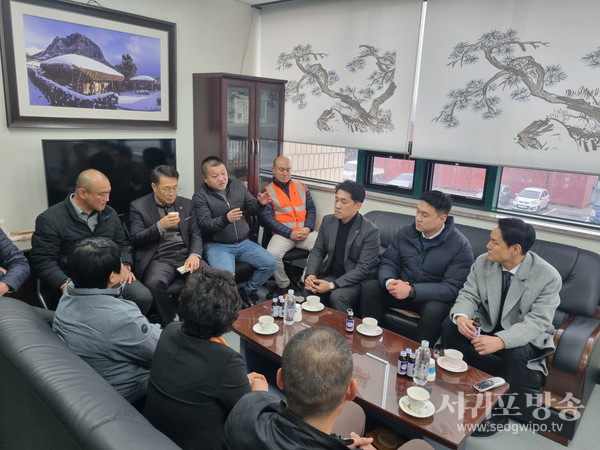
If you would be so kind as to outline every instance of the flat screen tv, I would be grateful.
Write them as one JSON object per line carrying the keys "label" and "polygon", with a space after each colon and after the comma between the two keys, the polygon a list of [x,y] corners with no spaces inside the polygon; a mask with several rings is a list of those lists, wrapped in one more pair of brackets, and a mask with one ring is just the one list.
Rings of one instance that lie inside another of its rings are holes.
{"label": "flat screen tv", "polygon": [[64,200],[68,194],[74,192],[76,178],[81,171],[91,168],[97,169],[105,174],[111,182],[111,192],[109,204],[120,214],[128,216],[130,201],[152,192],[150,181],[150,170],[160,164],[176,165],[175,139],[116,139],[112,140],[42,140],[48,207]]}

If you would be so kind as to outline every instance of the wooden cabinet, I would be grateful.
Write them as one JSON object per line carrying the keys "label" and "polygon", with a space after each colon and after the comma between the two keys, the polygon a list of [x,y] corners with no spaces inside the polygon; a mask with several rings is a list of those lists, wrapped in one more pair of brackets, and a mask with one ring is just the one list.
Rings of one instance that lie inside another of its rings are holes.
{"label": "wooden cabinet", "polygon": [[[221,73],[193,74],[194,165],[195,181],[195,189],[199,188],[203,180],[200,163],[208,156],[218,156],[224,161],[228,168],[230,178],[236,178],[244,182],[253,196],[270,180],[273,159],[282,152],[285,91],[285,80],[280,80]],[[261,169],[264,177],[261,183]]]}

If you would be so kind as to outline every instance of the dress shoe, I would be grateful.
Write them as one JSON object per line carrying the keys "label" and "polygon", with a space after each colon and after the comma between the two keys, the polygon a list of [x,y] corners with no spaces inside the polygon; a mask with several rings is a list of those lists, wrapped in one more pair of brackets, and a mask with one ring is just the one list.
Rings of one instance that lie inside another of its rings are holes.
{"label": "dress shoe", "polygon": [[292,282],[291,288],[295,289],[298,293],[300,296],[304,289],[304,283],[300,280],[298,280],[293,283]]}
{"label": "dress shoe", "polygon": [[499,431],[503,429],[508,422],[508,417],[504,415],[492,415],[491,417],[483,420],[476,428],[472,435],[476,437],[485,437],[490,436],[495,434]]}
{"label": "dress shoe", "polygon": [[267,295],[267,298],[278,298],[279,296],[287,294],[288,290],[293,288],[291,284],[289,284],[289,285],[283,288],[276,287],[271,290]]}
{"label": "dress shoe", "polygon": [[247,300],[250,306],[252,306],[256,305],[259,301],[257,290],[253,290],[255,291],[250,291],[247,295]]}
{"label": "dress shoe", "polygon": [[241,288],[237,289],[242,301],[242,309],[246,309],[252,306],[253,306],[250,302],[247,291],[243,288]]}

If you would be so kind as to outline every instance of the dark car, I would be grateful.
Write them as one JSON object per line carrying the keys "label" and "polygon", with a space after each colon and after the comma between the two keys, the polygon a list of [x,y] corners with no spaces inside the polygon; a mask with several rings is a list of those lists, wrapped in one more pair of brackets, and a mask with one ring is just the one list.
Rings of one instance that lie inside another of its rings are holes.
{"label": "dark car", "polygon": [[510,188],[508,185],[502,184],[499,191],[498,198],[498,205],[501,206],[509,205],[512,197]]}
{"label": "dark car", "polygon": [[592,223],[600,223],[600,198],[598,198],[591,204],[590,221]]}

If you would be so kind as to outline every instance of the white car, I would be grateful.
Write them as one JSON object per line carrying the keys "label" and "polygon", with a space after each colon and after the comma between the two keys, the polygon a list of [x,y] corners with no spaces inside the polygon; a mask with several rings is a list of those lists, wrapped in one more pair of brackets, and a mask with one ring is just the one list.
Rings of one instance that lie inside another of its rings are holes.
{"label": "white car", "polygon": [[549,195],[546,189],[534,187],[527,187],[517,194],[513,202],[512,208],[516,210],[535,212],[537,212],[547,207],[549,203]]}
{"label": "white car", "polygon": [[[356,181],[357,169],[357,164],[358,166],[357,160],[348,161],[344,164],[343,179],[346,180]],[[372,181],[377,182],[380,178],[384,176],[385,171],[381,168],[373,168],[373,177]]]}
{"label": "white car", "polygon": [[413,185],[413,180],[414,176],[413,173],[402,173],[392,180],[391,180],[386,184],[393,186],[395,186],[403,188],[407,188],[411,189]]}

